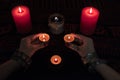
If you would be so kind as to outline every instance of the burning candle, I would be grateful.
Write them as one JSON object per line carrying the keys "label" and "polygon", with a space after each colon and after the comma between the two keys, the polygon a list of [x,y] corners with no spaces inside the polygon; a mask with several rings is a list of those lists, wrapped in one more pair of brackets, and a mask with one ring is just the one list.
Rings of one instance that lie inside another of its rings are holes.
{"label": "burning candle", "polygon": [[94,33],[98,19],[99,15],[99,12],[96,8],[92,7],[87,7],[82,10],[81,19],[80,29],[81,33],[85,34],[86,35],[92,35]]}
{"label": "burning candle", "polygon": [[60,56],[58,55],[53,55],[50,60],[52,64],[56,65],[60,64],[62,60]]}
{"label": "burning candle", "polygon": [[43,42],[48,42],[50,38],[50,36],[49,35],[45,33],[41,33],[39,36],[39,40]]}
{"label": "burning candle", "polygon": [[18,6],[14,8],[13,8],[11,12],[16,26],[17,31],[20,33],[26,33],[30,32],[31,28],[32,28],[31,21],[29,8],[25,6]]}
{"label": "burning candle", "polygon": [[66,34],[64,37],[64,41],[67,42],[73,42],[74,40],[75,39],[73,34]]}

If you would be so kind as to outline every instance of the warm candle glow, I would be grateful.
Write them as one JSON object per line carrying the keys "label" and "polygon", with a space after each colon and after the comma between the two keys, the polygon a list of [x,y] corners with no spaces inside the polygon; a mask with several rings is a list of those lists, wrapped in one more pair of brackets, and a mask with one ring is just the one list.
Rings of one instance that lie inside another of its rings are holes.
{"label": "warm candle glow", "polygon": [[47,34],[46,33],[42,33],[41,35],[40,33],[39,40],[43,42],[48,42],[50,38],[51,37]]}
{"label": "warm candle glow", "polygon": [[67,42],[73,42],[74,40],[74,35],[72,34],[66,34],[64,37],[64,41]]}
{"label": "warm candle glow", "polygon": [[18,13],[22,13],[23,11],[21,7],[18,8]]}
{"label": "warm candle glow", "polygon": [[58,59],[56,58],[55,57],[54,62],[58,62]]}
{"label": "warm candle glow", "polygon": [[17,6],[12,9],[11,12],[12,15],[15,23],[17,32],[22,33],[22,34],[30,32],[32,28],[32,26],[30,14],[29,8],[27,6],[19,5],[21,6]]}
{"label": "warm candle glow", "polygon": [[94,13],[93,12],[91,7],[90,10],[90,14]]}
{"label": "warm candle glow", "polygon": [[89,6],[91,7],[87,7],[83,8],[81,15],[80,19],[81,17],[80,24],[80,31],[81,33],[86,35],[90,35],[94,34],[96,27],[99,16],[99,10],[96,8]]}
{"label": "warm candle glow", "polygon": [[53,55],[50,60],[52,64],[56,65],[60,64],[62,60],[60,56],[58,55]]}
{"label": "warm candle glow", "polygon": [[68,35],[68,39],[71,39],[70,35],[69,37]]}

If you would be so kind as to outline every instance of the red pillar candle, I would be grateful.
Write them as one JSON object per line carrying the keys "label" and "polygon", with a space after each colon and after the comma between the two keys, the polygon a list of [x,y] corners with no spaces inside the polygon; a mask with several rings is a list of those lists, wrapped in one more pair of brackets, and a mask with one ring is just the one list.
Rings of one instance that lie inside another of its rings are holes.
{"label": "red pillar candle", "polygon": [[30,32],[31,28],[32,28],[31,21],[29,8],[25,6],[15,6],[17,7],[13,8],[11,12],[15,23],[16,24],[16,28],[19,33],[26,33]]}
{"label": "red pillar candle", "polygon": [[85,9],[84,7],[82,11],[81,18],[80,29],[81,33],[85,34],[86,35],[92,35],[94,33],[98,19],[99,16],[99,12],[96,8],[92,7],[85,7]]}

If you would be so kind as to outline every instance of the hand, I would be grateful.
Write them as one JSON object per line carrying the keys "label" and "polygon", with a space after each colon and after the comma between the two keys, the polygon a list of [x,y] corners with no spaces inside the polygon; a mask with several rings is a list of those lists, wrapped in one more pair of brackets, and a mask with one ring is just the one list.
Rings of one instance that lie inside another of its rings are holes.
{"label": "hand", "polygon": [[[77,52],[78,52],[78,53],[81,57],[84,62],[89,62],[87,61],[86,61],[86,57],[88,54],[89,53],[94,53],[95,51],[93,43],[93,40],[90,38],[83,36],[84,35],[73,34],[75,38],[75,40],[74,41],[80,44],[82,45],[78,45],[77,45],[73,43],[66,43],[66,46],[71,49]],[[83,44],[81,44],[81,43],[82,43]]]}
{"label": "hand", "polygon": [[38,34],[29,36],[22,39],[20,44],[19,51],[23,52],[29,56],[30,57],[38,50],[47,46],[47,43],[44,43],[40,42],[38,38],[39,38],[39,36],[41,33]]}

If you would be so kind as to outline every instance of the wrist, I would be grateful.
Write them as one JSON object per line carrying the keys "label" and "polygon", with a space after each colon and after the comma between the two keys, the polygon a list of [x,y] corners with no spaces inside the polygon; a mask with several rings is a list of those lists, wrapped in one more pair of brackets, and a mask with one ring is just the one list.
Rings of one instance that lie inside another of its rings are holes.
{"label": "wrist", "polygon": [[21,67],[25,67],[26,68],[30,65],[31,61],[30,57],[23,52],[22,52],[18,50],[16,50],[11,59],[12,60],[16,61]]}
{"label": "wrist", "polygon": [[18,51],[21,52],[22,52],[31,58],[34,52],[26,49],[23,49],[19,48]]}
{"label": "wrist", "polygon": [[91,73],[92,72],[96,71],[96,68],[107,63],[106,62],[105,60],[102,60],[98,58],[97,59],[90,63],[89,64],[88,69]]}
{"label": "wrist", "polygon": [[91,53],[89,53],[85,56],[87,57],[82,58],[84,64],[88,64],[88,69],[91,73],[91,71],[94,72],[97,66],[102,65],[100,64],[104,64],[107,63],[103,60],[99,59],[95,52]]}
{"label": "wrist", "polygon": [[93,62],[98,59],[98,58],[95,52],[91,53],[89,53],[84,57],[82,57],[82,60],[84,64],[89,64]]}

